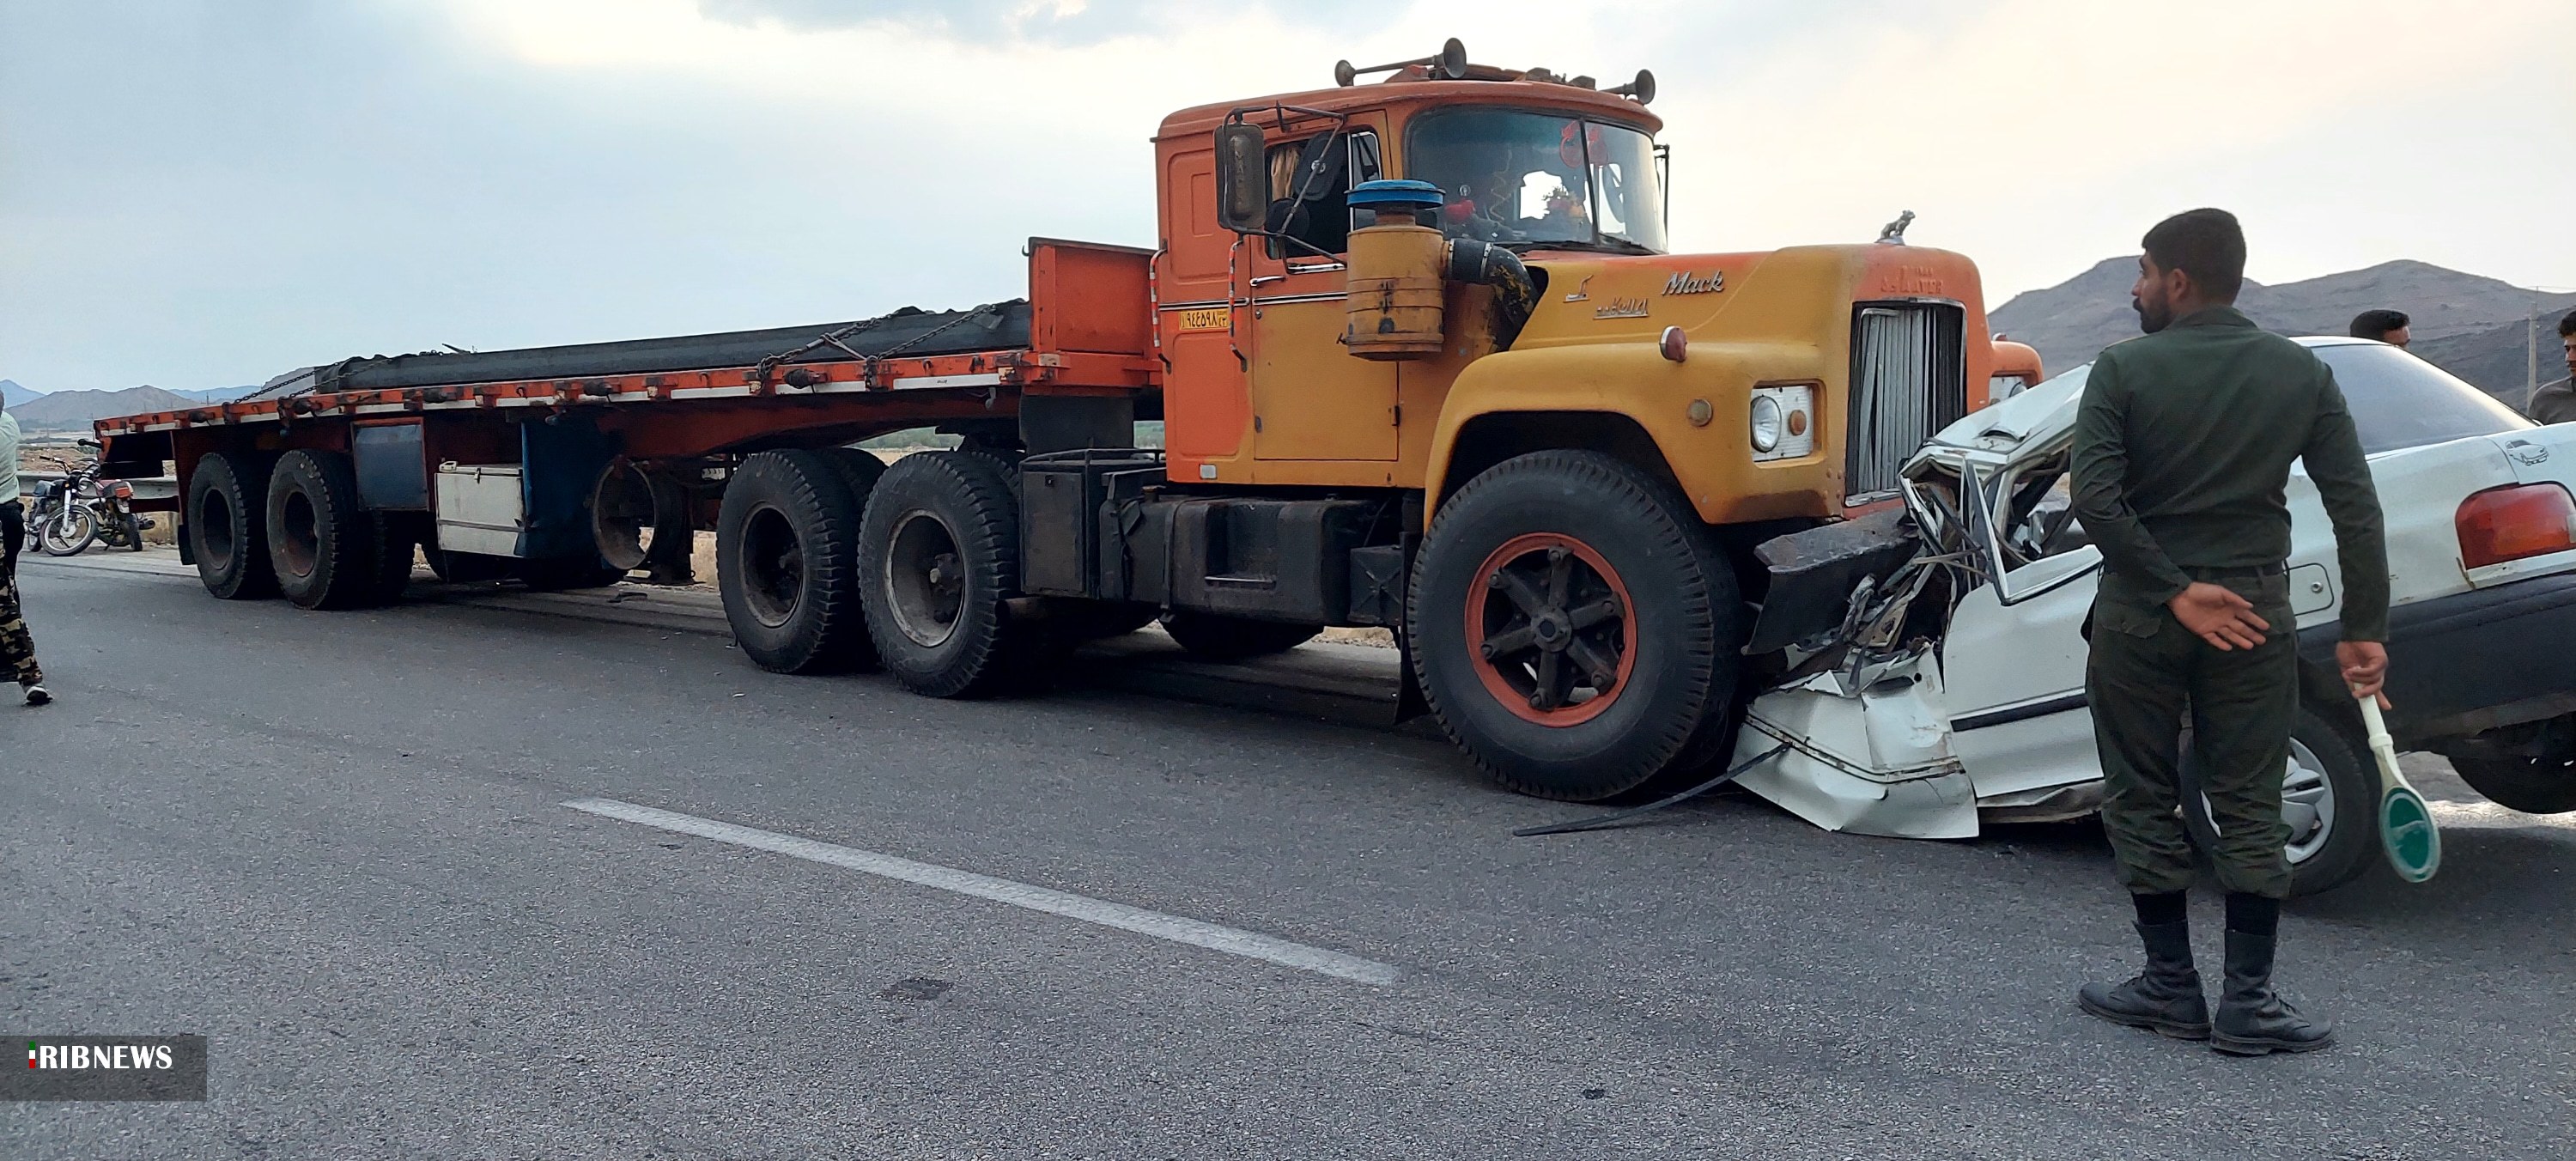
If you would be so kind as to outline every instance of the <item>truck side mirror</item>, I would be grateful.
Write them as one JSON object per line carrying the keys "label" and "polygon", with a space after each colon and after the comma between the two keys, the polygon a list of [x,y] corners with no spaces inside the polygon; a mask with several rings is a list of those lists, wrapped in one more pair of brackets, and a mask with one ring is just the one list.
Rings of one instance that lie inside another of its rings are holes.
{"label": "truck side mirror", "polygon": [[1215,134],[1218,217],[1220,225],[1239,234],[1263,232],[1269,203],[1264,133],[1258,126],[1238,123],[1219,126]]}

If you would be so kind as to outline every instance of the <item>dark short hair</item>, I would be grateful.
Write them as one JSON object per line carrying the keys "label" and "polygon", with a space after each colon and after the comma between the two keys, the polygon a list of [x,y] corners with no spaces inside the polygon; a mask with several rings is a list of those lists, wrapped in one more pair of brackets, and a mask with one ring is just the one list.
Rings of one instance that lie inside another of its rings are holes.
{"label": "dark short hair", "polygon": [[2387,333],[2410,326],[2410,317],[2404,312],[2387,309],[2373,309],[2362,312],[2352,320],[2348,333],[2352,337],[2378,340]]}
{"label": "dark short hair", "polygon": [[2562,337],[2576,335],[2576,311],[2572,311],[2560,320],[2558,327],[2558,332]]}
{"label": "dark short hair", "polygon": [[2232,302],[2241,290],[2247,245],[2239,222],[2230,212],[2213,208],[2200,208],[2174,215],[2157,224],[2143,238],[2144,252],[2160,268],[2185,272],[2207,297],[2224,302]]}

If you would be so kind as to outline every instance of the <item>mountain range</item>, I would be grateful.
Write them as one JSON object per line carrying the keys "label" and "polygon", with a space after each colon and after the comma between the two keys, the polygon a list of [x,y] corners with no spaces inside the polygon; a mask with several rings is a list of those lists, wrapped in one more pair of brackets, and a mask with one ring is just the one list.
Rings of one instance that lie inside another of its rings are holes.
{"label": "mountain range", "polygon": [[[2526,319],[2536,303],[2539,312],[2540,382],[2562,378],[2564,365],[2556,334],[2556,320],[2576,306],[2576,294],[2539,295],[2504,282],[2414,261],[2403,260],[2276,286],[2247,281],[2236,305],[2266,329],[2293,335],[2343,335],[2355,315],[2372,308],[2398,309],[2411,316],[2412,352],[2517,408],[2526,401]],[[2064,284],[2018,295],[1989,314],[1991,330],[2037,348],[2052,374],[2091,360],[2103,347],[2139,333],[2129,294],[2137,272],[2135,257],[2106,259]]]}
{"label": "mountain range", "polygon": [[22,404],[13,400],[7,408],[25,431],[87,432],[96,420],[108,417],[191,407],[199,402],[181,394],[146,385],[119,390],[74,390],[35,395]]}
{"label": "mountain range", "polygon": [[[2556,335],[2556,320],[2576,307],[2576,294],[2538,294],[2505,282],[2411,260],[2397,260],[2358,270],[2276,285],[2247,281],[2237,304],[2262,327],[2290,335],[2344,335],[2352,317],[2366,309],[2393,307],[2412,316],[2412,352],[2518,408],[2525,403],[2528,359],[2526,319],[2537,307],[2539,380],[2548,383],[2566,374]],[[2051,373],[2087,362],[2107,345],[2138,334],[2129,296],[2137,261],[2131,256],[2106,259],[2062,284],[2017,295],[1989,314],[1993,333],[2035,346]],[[153,387],[37,393],[0,378],[0,395],[25,428],[84,431],[96,418],[241,398],[259,388],[244,386],[172,392]]]}

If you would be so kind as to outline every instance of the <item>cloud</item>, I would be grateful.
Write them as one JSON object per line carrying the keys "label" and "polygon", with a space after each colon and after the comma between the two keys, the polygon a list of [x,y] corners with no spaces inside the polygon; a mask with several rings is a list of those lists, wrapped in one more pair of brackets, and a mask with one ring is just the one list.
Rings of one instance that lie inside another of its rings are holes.
{"label": "cloud", "polygon": [[[979,44],[1028,40],[1081,45],[1124,36],[1153,35],[1209,19],[1210,5],[1190,0],[1098,2],[1091,0],[722,0],[697,0],[698,10],[713,20],[750,26],[773,24],[799,30],[892,28]],[[1365,0],[1301,0],[1293,5],[1255,2],[1228,6],[1235,13],[1253,7],[1312,25],[1385,7]]]}
{"label": "cloud", "polygon": [[1914,239],[1971,253],[1998,291],[2049,284],[2132,245],[2155,215],[2195,203],[2229,204],[2255,229],[2257,276],[2271,280],[2408,256],[2527,281],[2576,282],[2576,240],[2555,228],[2576,164],[2530,131],[2566,94],[2548,46],[2576,39],[2576,7],[2504,0],[2432,19],[2373,4],[2183,2],[2144,12],[2026,0],[1935,5],[1640,1],[1597,14],[1537,0],[1443,3],[921,3],[801,0],[141,0],[119,6],[0,0],[0,375],[38,387],[224,386],[349,353],[557,342],[854,318],[902,304],[967,305],[1015,293],[1027,235],[1151,244],[1157,235],[1149,135],[1176,108],[1325,86],[1336,57],[1367,64],[1421,55],[1456,34],[1478,61],[1617,77],[1652,66],[1675,155],[1677,243],[1706,251],[1868,238],[1900,209],[1921,211]]}

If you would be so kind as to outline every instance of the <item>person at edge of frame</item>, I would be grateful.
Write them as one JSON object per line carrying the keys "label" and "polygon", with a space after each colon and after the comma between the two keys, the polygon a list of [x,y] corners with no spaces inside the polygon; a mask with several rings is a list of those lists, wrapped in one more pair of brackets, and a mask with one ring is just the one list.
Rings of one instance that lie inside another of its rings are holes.
{"label": "person at edge of frame", "polygon": [[2557,330],[2564,350],[2569,377],[2534,387],[2527,402],[2526,414],[2537,423],[2552,424],[2576,422],[2576,311],[2572,311],[2560,320]]}
{"label": "person at edge of frame", "polygon": [[2388,309],[2373,309],[2362,312],[2353,319],[2349,327],[2350,337],[2374,340],[2403,349],[2408,347],[2411,340],[2410,317],[2404,312]]}
{"label": "person at edge of frame", "polygon": [[[2293,460],[2303,461],[2331,519],[2345,585],[2337,663],[2354,696],[2379,696],[2386,669],[2388,578],[2381,513],[2356,428],[2331,371],[2302,345],[2263,331],[2232,305],[2241,287],[2247,246],[2236,218],[2220,209],[2196,209],[2164,220],[2146,234],[2132,301],[2145,334],[2101,352],[2080,405],[2071,462],[2075,512],[2102,553],[2105,568],[2085,630],[2090,644],[2087,689],[2107,795],[2101,812],[2147,957],[2145,972],[2120,985],[2085,984],[2077,1001],[2091,1015],[2244,1055],[2315,1051],[2333,1043],[2332,1025],[2305,1018],[2272,987],[2280,904],[2292,886],[2280,808],[2291,733],[2300,705],[2299,662],[2285,570],[2292,534],[2284,490]],[[2213,1018],[2192,958],[2185,897],[2195,875],[2192,845],[2178,816],[2180,735],[2188,715],[2201,789],[2219,835],[2210,854],[2226,897],[2224,979]]]}
{"label": "person at edge of frame", "polygon": [[50,701],[25,623],[16,578],[16,565],[24,541],[25,525],[18,473],[20,428],[16,418],[5,411],[5,402],[0,402],[0,667],[8,670],[20,686],[26,704],[39,707]]}

